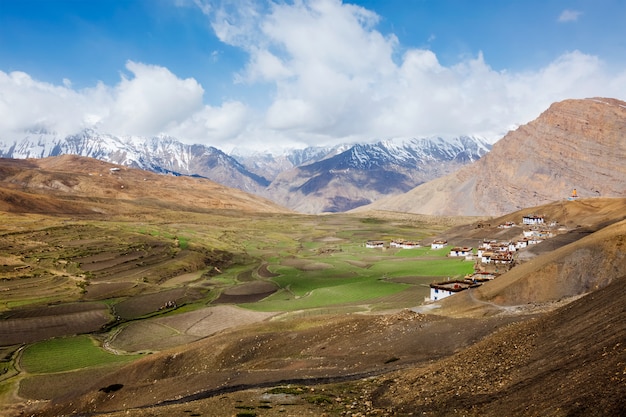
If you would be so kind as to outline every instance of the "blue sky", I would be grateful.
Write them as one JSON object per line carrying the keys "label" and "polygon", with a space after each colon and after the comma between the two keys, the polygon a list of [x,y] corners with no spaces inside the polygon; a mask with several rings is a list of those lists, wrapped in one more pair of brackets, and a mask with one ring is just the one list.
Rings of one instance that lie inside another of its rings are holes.
{"label": "blue sky", "polygon": [[227,150],[236,147],[301,146],[402,137],[480,135],[494,141],[518,125],[534,119],[553,102],[569,98],[604,96],[626,99],[626,2],[622,0],[377,0],[346,1],[332,0],[265,1],[253,0],[0,0],[0,115],[0,140],[21,137],[24,131],[43,128],[66,135],[86,127],[121,135],[171,134],[188,143],[203,143]]}

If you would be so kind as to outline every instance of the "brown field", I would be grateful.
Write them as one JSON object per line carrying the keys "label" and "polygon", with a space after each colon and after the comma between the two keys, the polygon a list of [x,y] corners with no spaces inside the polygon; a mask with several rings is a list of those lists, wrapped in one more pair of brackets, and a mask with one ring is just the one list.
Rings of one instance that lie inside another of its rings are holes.
{"label": "brown field", "polygon": [[118,297],[127,296],[132,293],[131,289],[136,288],[141,285],[134,282],[98,282],[96,283],[91,283],[86,289],[84,296],[84,300],[101,300]]}
{"label": "brown field", "polygon": [[292,259],[285,259],[281,261],[281,264],[287,266],[296,268],[305,271],[311,271],[328,269],[332,268],[332,265],[326,263],[320,262],[316,262],[304,259],[290,258]]}
{"label": "brown field", "polygon": [[33,342],[63,335],[86,333],[98,331],[112,319],[107,307],[101,303],[76,303],[42,308],[34,308],[5,313],[0,323],[0,345],[5,346]]}
{"label": "brown field", "polygon": [[40,400],[50,400],[66,394],[69,391],[80,391],[85,385],[90,384],[93,380],[101,378],[121,368],[124,364],[111,364],[87,369],[81,369],[63,373],[35,375],[25,378],[20,382],[18,394],[22,397]]}
{"label": "brown field", "polygon": [[258,313],[231,306],[217,306],[180,314],[146,320],[131,323],[122,328],[108,343],[111,348],[127,352],[156,351],[178,346],[201,339],[224,330],[265,320],[272,317],[275,313]]}
{"label": "brown field", "polygon": [[183,304],[183,302],[201,298],[201,294],[194,295],[192,290],[184,288],[176,288],[149,294],[144,294],[135,296],[114,305],[114,314],[124,319],[134,319],[145,315],[163,310],[168,302],[174,302],[178,304]]}
{"label": "brown field", "polygon": [[217,299],[212,302],[212,304],[238,304],[254,302],[261,300],[276,292],[278,289],[274,283],[267,281],[253,281],[225,289],[221,293]]}
{"label": "brown field", "polygon": [[278,274],[275,274],[268,270],[268,266],[267,263],[264,263],[258,267],[257,272],[260,277],[264,279],[270,278],[278,276]]}

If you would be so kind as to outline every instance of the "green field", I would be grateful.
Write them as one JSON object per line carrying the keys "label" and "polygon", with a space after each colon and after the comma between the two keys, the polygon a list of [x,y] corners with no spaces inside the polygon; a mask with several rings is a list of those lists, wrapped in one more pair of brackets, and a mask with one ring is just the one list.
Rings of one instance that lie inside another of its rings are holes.
{"label": "green field", "polygon": [[[461,278],[473,271],[473,263],[455,258],[448,258],[449,249],[432,250],[428,247],[416,249],[369,249],[364,247],[363,242],[354,242],[363,231],[357,229],[351,233],[345,230],[341,234],[349,243],[326,245],[315,242],[306,242],[297,256],[292,255],[289,259],[279,258],[268,258],[269,268],[277,276],[270,279],[281,288],[279,292],[261,301],[241,305],[247,308],[262,311],[288,311],[335,306],[343,304],[364,302],[397,293],[405,290],[411,285],[389,282],[393,278],[422,277]],[[414,300],[416,305],[423,303],[423,298]]]}
{"label": "green field", "polygon": [[128,362],[136,359],[138,355],[114,355],[100,348],[92,337],[85,335],[54,339],[33,344],[24,349],[20,362],[20,366],[29,373],[36,374],[62,372],[120,362]]}

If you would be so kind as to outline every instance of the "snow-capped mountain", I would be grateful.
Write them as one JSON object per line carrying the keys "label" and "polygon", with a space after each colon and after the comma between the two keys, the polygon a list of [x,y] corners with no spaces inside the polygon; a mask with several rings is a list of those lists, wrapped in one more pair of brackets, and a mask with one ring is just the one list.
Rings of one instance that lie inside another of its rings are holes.
{"label": "snow-capped mountain", "polygon": [[262,151],[253,151],[246,149],[235,148],[229,154],[245,166],[248,170],[271,180],[275,179],[280,173],[299,166],[317,162],[340,153],[350,148],[353,145],[343,144],[332,146],[308,147],[301,149],[292,148]]}
{"label": "snow-capped mountain", "polygon": [[91,157],[105,161],[160,173],[202,176],[222,184],[266,197],[288,208],[308,213],[345,211],[361,205],[368,204],[384,196],[403,193],[426,181],[448,174],[486,154],[492,148],[489,143],[478,137],[401,139],[387,140],[371,144],[342,145],[288,150],[278,154],[237,150],[228,155],[216,148],[203,145],[189,145],[169,136],[146,137],[109,135],[92,130],[85,130],[75,135],[61,136],[44,131],[28,132],[21,140],[9,142],[0,140],[0,158],[39,158],[69,154]]}
{"label": "snow-capped mountain", "polygon": [[180,175],[193,175],[205,177],[222,184],[257,194],[269,184],[268,180],[247,170],[243,165],[217,148],[200,145],[189,145],[167,136],[159,136],[150,138],[133,136],[121,137],[102,133],[92,130],[85,130],[77,134],[63,137],[46,131],[30,132],[21,140],[9,143],[0,141],[0,157],[11,158],[41,158],[69,154],[91,157],[109,162],[156,172]]}
{"label": "snow-capped mountain", "polygon": [[338,154],[282,173],[276,177],[268,188],[266,196],[278,203],[298,211],[311,213],[344,211],[370,203],[384,196],[404,193],[420,184],[455,171],[464,165],[477,160],[489,152],[491,146],[486,140],[476,137],[463,136],[451,139],[438,138],[400,139],[382,141],[372,144],[357,144]]}

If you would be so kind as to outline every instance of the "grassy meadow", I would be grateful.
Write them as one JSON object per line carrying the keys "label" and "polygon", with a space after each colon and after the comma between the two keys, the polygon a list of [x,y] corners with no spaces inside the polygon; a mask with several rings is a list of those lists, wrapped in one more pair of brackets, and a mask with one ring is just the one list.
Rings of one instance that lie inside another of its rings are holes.
{"label": "grassy meadow", "polygon": [[20,365],[27,372],[33,374],[44,374],[70,371],[122,362],[126,362],[136,359],[136,355],[118,355],[108,352],[101,348],[95,340],[86,334],[72,337],[57,338],[35,343],[23,349]]}

